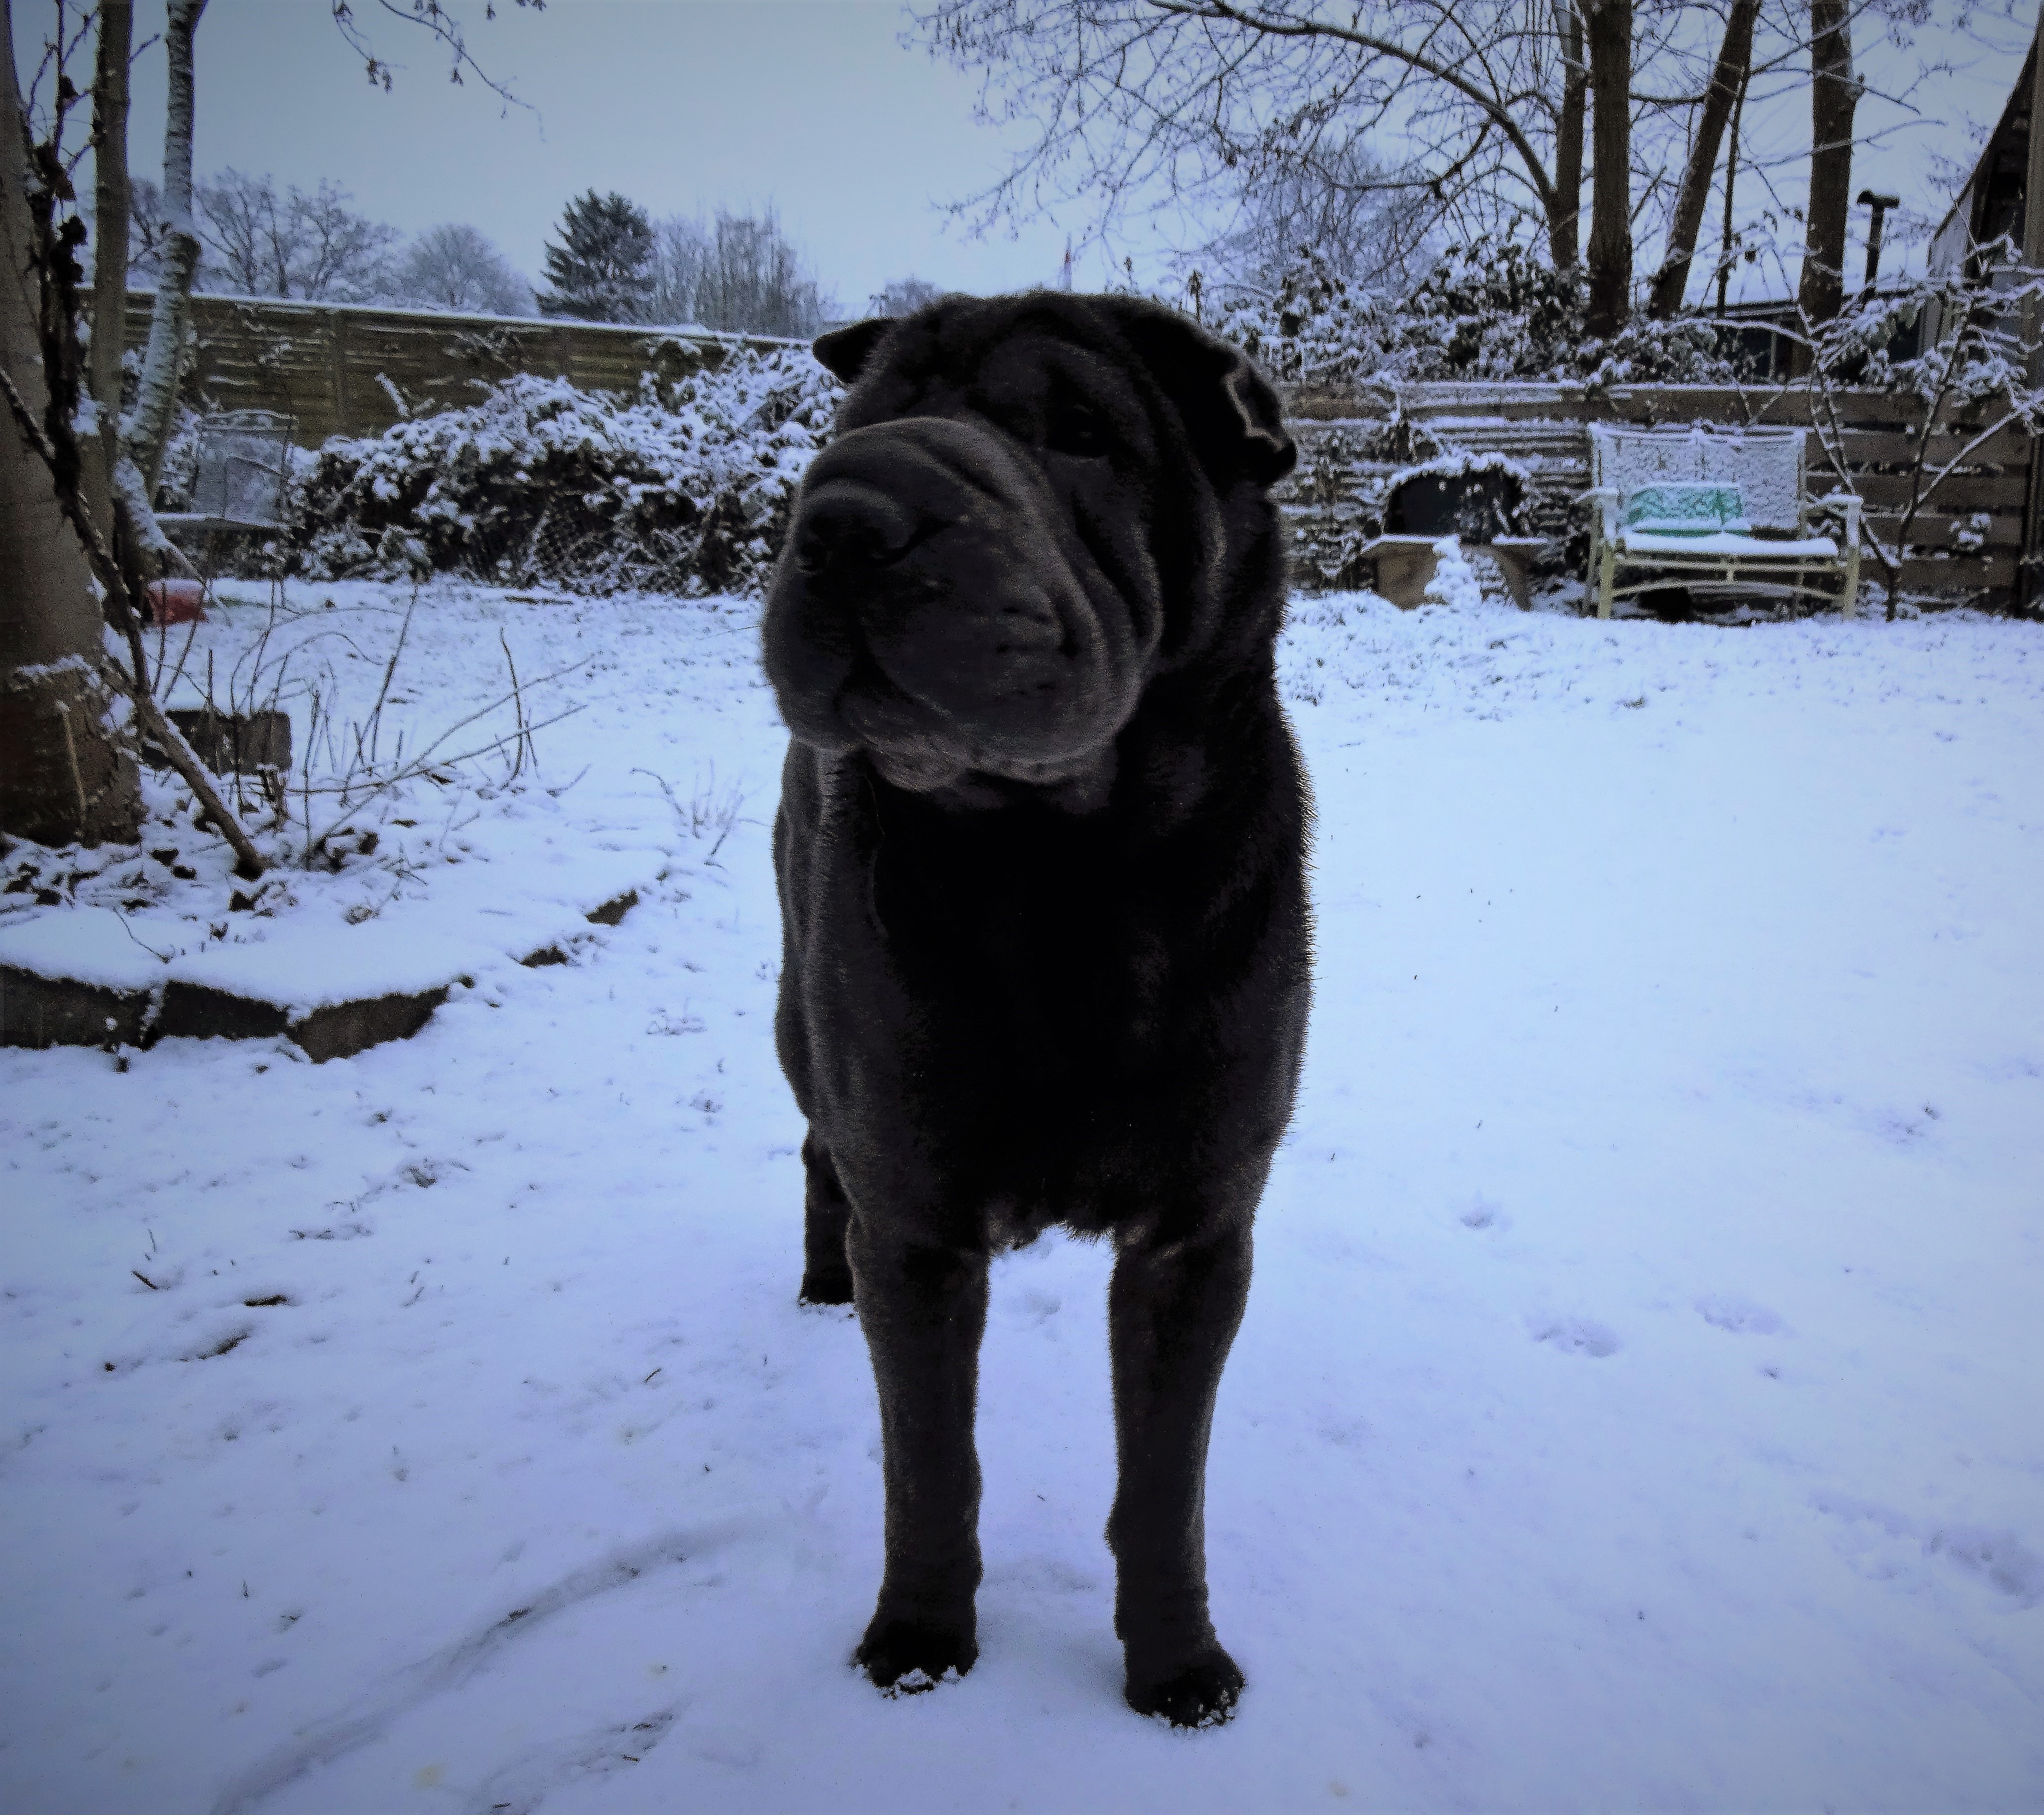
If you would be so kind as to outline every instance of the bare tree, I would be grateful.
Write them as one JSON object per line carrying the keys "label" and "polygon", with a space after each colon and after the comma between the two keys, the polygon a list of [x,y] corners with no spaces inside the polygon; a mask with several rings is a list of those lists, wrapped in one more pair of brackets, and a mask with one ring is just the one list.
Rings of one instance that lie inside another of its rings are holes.
{"label": "bare tree", "polygon": [[100,0],[93,95],[96,219],[108,223],[106,231],[94,236],[94,263],[89,391],[98,412],[98,433],[88,447],[89,484],[102,535],[111,546],[117,536],[112,490],[114,474],[121,455],[119,437],[128,265],[127,229],[130,209],[126,132],[133,33],[133,0]]}
{"label": "bare tree", "polygon": [[1347,282],[1367,288],[1408,291],[1431,262],[1434,210],[1427,198],[1410,189],[1385,186],[1385,172],[1357,138],[1330,144],[1312,163],[1284,167],[1244,194],[1228,228],[1181,261],[1189,267],[1188,286],[1224,303],[1230,292],[1274,293],[1307,245]]}
{"label": "bare tree", "polygon": [[903,317],[937,300],[944,294],[939,286],[914,275],[889,281],[880,291],[873,294],[868,299],[868,314],[874,317]]}
{"label": "bare tree", "polygon": [[807,338],[816,333],[836,313],[837,305],[783,232],[775,211],[770,206],[761,216],[739,215],[720,208],[711,220],[676,216],[661,224],[655,236],[654,309],[655,318],[732,332]]}
{"label": "bare tree", "polygon": [[[461,18],[439,0],[411,0],[402,6],[393,0],[372,0],[375,7],[390,18],[425,31],[449,56],[449,79],[456,86],[464,84],[464,70],[474,75],[503,101],[506,107],[524,105],[503,83],[489,75],[469,52]],[[363,59],[368,82],[388,92],[394,87],[395,66],[379,54],[348,0],[330,0],[330,10],[338,31],[353,51]],[[516,6],[536,12],[544,10],[546,0],[515,0]],[[486,0],[485,18],[495,17],[494,6]]]}
{"label": "bare tree", "polygon": [[530,315],[536,312],[532,289],[490,240],[471,225],[449,224],[434,227],[421,234],[397,263],[392,274],[391,294],[399,299],[448,309],[509,315]]}
{"label": "bare tree", "polygon": [[51,137],[33,145],[26,127],[14,58],[10,0],[0,0],[0,34],[6,59],[0,86],[0,368],[8,394],[0,404],[0,831],[51,845],[129,839],[136,836],[141,808],[136,766],[109,731],[110,700],[98,670],[102,630],[86,561],[42,452],[53,418],[64,432],[76,397],[65,396],[64,374],[48,372],[44,341],[65,293],[83,278],[74,255],[81,234],[66,235],[55,217],[66,174],[59,154],[63,102]]}
{"label": "bare tree", "polygon": [[655,224],[653,249],[649,267],[652,287],[647,306],[647,320],[661,324],[683,324],[693,321],[699,288],[709,255],[709,236],[700,218],[677,215]]}
{"label": "bare tree", "polygon": [[1818,324],[1837,316],[1843,300],[1845,254],[1850,194],[1854,114],[1863,90],[1854,72],[1850,29],[1851,0],[1810,0],[1812,125],[1807,239],[1798,290],[1798,306],[1805,320]]}
{"label": "bare tree", "polygon": [[[1704,101],[1671,221],[1662,259],[1653,283],[1648,313],[1656,320],[1669,320],[1681,308],[1723,136],[1751,71],[1754,26],[1760,10],[1760,0],[1732,0],[1722,42]],[[1731,177],[1727,181],[1727,226],[1730,225]]]}
{"label": "bare tree", "polygon": [[289,299],[358,301],[382,294],[390,286],[389,249],[401,236],[397,228],[371,221],[350,208],[350,192],[325,178],[310,194],[290,185],[281,195],[270,175],[252,176],[229,168],[197,188],[195,197],[206,259],[198,276],[198,287]]}
{"label": "bare tree", "polygon": [[1366,11],[1345,0],[940,0],[915,19],[936,55],[983,73],[982,115],[1034,132],[1007,175],[958,207],[982,221],[1024,215],[1057,200],[1084,198],[1105,234],[1128,216],[1155,205],[1209,206],[1255,194],[1281,171],[1316,171],[1330,186],[1350,187],[1341,165],[1361,145],[1384,146],[1387,167],[1368,186],[1417,199],[1427,221],[1466,240],[1480,233],[1544,239],[1558,267],[1573,263],[1580,196],[1582,105],[1589,65],[1573,7],[1519,0],[1401,0]]}
{"label": "bare tree", "polygon": [[1556,270],[1566,271],[1577,265],[1589,84],[1589,71],[1581,13],[1575,0],[1556,0],[1562,66],[1561,102],[1558,109],[1554,182],[1555,194],[1549,211],[1550,251]]}
{"label": "bare tree", "polygon": [[[1897,401],[1904,457],[1883,462],[1885,482],[1901,491],[1891,512],[1861,515],[1862,543],[1881,574],[1888,620],[1897,617],[1904,565],[1918,549],[1918,528],[1956,473],[1979,465],[1990,443],[2012,430],[2034,439],[2044,431],[2044,386],[2039,386],[2039,304],[2044,301],[2044,272],[2027,265],[2006,236],[1984,247],[1957,271],[1919,279],[1901,290],[1865,294],[1823,322],[1803,322],[1804,357],[1788,386],[1808,399],[1818,455],[1841,489],[1854,489],[1856,477],[1848,460],[1847,390],[1881,389]],[[1953,524],[1947,552],[1965,554],[1983,547],[1986,519]],[[1894,359],[1890,348],[1922,340],[1930,343],[1907,359]]]}
{"label": "bare tree", "polygon": [[145,494],[153,496],[168,439],[185,348],[190,289],[202,248],[192,219],[192,148],[194,104],[194,38],[206,0],[168,0],[166,37],[169,68],[158,269],[150,332],[134,409],[122,425],[123,445],[138,469]]}
{"label": "bare tree", "polygon": [[1631,146],[1633,17],[1632,0],[1579,0],[1585,21],[1592,108],[1593,209],[1588,256],[1588,306],[1585,326],[1596,337],[1609,338],[1630,313],[1632,256]]}

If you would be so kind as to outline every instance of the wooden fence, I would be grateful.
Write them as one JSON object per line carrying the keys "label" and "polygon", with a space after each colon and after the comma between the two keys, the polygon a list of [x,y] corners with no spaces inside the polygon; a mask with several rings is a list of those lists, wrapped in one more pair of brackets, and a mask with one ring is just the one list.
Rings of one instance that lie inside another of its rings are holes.
{"label": "wooden fence", "polygon": [[[688,328],[659,328],[199,295],[191,298],[197,363],[186,380],[186,396],[195,406],[275,410],[296,417],[298,443],[316,447],[331,436],[378,434],[406,414],[474,403],[481,387],[517,372],[566,378],[582,389],[635,393],[644,373],[670,380],[718,363],[734,346],[776,348],[803,343]],[[146,344],[153,294],[135,290],[127,297],[126,344],[137,349]]]}
{"label": "wooden fence", "polygon": [[[1769,387],[1636,386],[1588,396],[1579,386],[1436,383],[1402,386],[1397,412],[1450,447],[1507,454],[1532,473],[1534,528],[1550,539],[1557,563],[1581,516],[1571,502],[1589,484],[1588,424],[1813,426],[1808,392]],[[1394,432],[1394,401],[1387,391],[1295,392],[1285,401],[1301,459],[1281,493],[1301,580],[1331,581],[1381,496],[1385,478],[1412,459]],[[1900,581],[1908,591],[1965,595],[1991,609],[2015,605],[2019,560],[2038,528],[2025,521],[2033,439],[2008,429],[1972,451],[1915,518]],[[1892,544],[1908,498],[1919,443],[1907,431],[1913,414],[1906,401],[1876,392],[1843,392],[1831,399],[1847,483],[1863,498],[1871,532]],[[1955,457],[1977,432],[1958,417],[1940,422],[1928,443],[1927,464],[1934,470]],[[1839,489],[1813,434],[1808,455],[1813,494]],[[1862,578],[1877,584],[1878,569],[1865,562]]]}

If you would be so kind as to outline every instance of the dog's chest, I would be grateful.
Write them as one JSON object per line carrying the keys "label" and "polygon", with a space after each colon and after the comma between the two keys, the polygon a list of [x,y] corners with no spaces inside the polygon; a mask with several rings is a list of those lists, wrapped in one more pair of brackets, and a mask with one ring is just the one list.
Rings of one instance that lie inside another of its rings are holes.
{"label": "dog's chest", "polygon": [[1169,987],[1167,948],[1132,854],[1105,831],[1021,819],[883,846],[875,869],[874,902],[889,965],[922,1008],[921,1032],[950,1062],[1024,1096],[1089,1091],[1150,1061]]}

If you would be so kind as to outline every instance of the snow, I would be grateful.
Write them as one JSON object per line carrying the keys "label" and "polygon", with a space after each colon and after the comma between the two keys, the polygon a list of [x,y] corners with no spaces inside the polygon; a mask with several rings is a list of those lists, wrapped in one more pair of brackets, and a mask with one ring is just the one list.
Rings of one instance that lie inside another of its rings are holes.
{"label": "snow", "polygon": [[1765,539],[1751,537],[1723,531],[1700,535],[1658,533],[1642,530],[1625,530],[1617,538],[1617,544],[1623,551],[1640,554],[1714,555],[1835,560],[1838,553],[1836,542],[1827,537]]}
{"label": "snow", "polygon": [[[1718,627],[1523,614],[1460,586],[1407,614],[1364,594],[1298,601],[1281,662],[1316,795],[1317,1003],[1299,1111],[1265,1198],[1251,1304],[1220,1396],[1207,1510],[1215,1618],[1251,1683],[1229,1727],[1178,1735],[1122,1706],[1103,1524],[1112,1487],[1101,1249],[1053,1238],[997,1264],[982,1375],[982,1660],[964,1681],[887,1702],[847,1664],[879,1579],[878,1418],[856,1325],[798,1308],[801,1136],[770,1038],[778,936],[767,832],[782,744],[740,601],[536,600],[439,587],[421,601],[403,711],[424,738],[495,688],[501,631],[527,673],[579,658],[578,715],[539,732],[537,786],[460,799],[463,861],[296,872],[273,922],[344,929],[344,887],[507,952],[489,907],[574,931],[566,964],[481,974],[413,1039],[314,1066],[284,1043],[167,1041],[146,1053],[0,1052],[9,1239],[0,1265],[6,1571],[0,1802],[11,1811],[881,1809],[2013,1809],[2044,1802],[2044,1445],[2038,1181],[2044,1177],[2044,828],[2031,783],[2044,681],[2037,627],[1970,615]],[[630,869],[643,899],[615,929],[581,921],[571,879],[586,856],[595,899]],[[233,609],[210,627],[221,671],[256,636]],[[212,884],[209,869],[152,909],[168,926]],[[374,657],[336,672],[374,693]],[[365,587],[340,608],[401,610]]]}
{"label": "snow", "polygon": [[162,980],[162,955],[140,944],[120,914],[111,908],[83,903],[64,911],[0,920],[0,962],[47,977],[66,978],[116,991],[148,990]]}

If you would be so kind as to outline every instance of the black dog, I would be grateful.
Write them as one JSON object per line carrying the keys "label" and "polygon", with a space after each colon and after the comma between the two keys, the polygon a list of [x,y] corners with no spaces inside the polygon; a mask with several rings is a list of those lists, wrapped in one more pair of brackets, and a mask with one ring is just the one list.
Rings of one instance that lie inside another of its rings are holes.
{"label": "black dog", "polygon": [[877,1377],[885,1450],[886,1576],[857,1658],[876,1685],[915,1688],[974,1662],[980,1476],[972,1431],[989,1255],[1058,1225],[1116,1245],[1109,1303],[1120,1483],[1108,1526],[1130,1705],[1189,1726],[1226,1719],[1243,1680],[1208,1621],[1203,1518],[1205,1456],[1219,1379],[1247,1299],[1254,1213],[1293,1099],[1310,991],[1304,777],[1275,688],[1273,648],[1284,604],[1278,520],[1264,493],[1295,461],[1272,391],[1240,355],[1168,310],[1133,299],[1040,294],[986,301],[949,297],[900,321],[871,320],[822,336],[816,355],[850,386],[832,443],[809,470],[765,614],[765,663],[792,735],[774,840],[785,940],[777,1032],[782,1063],[808,1122],[805,1301],[855,1303]]}

